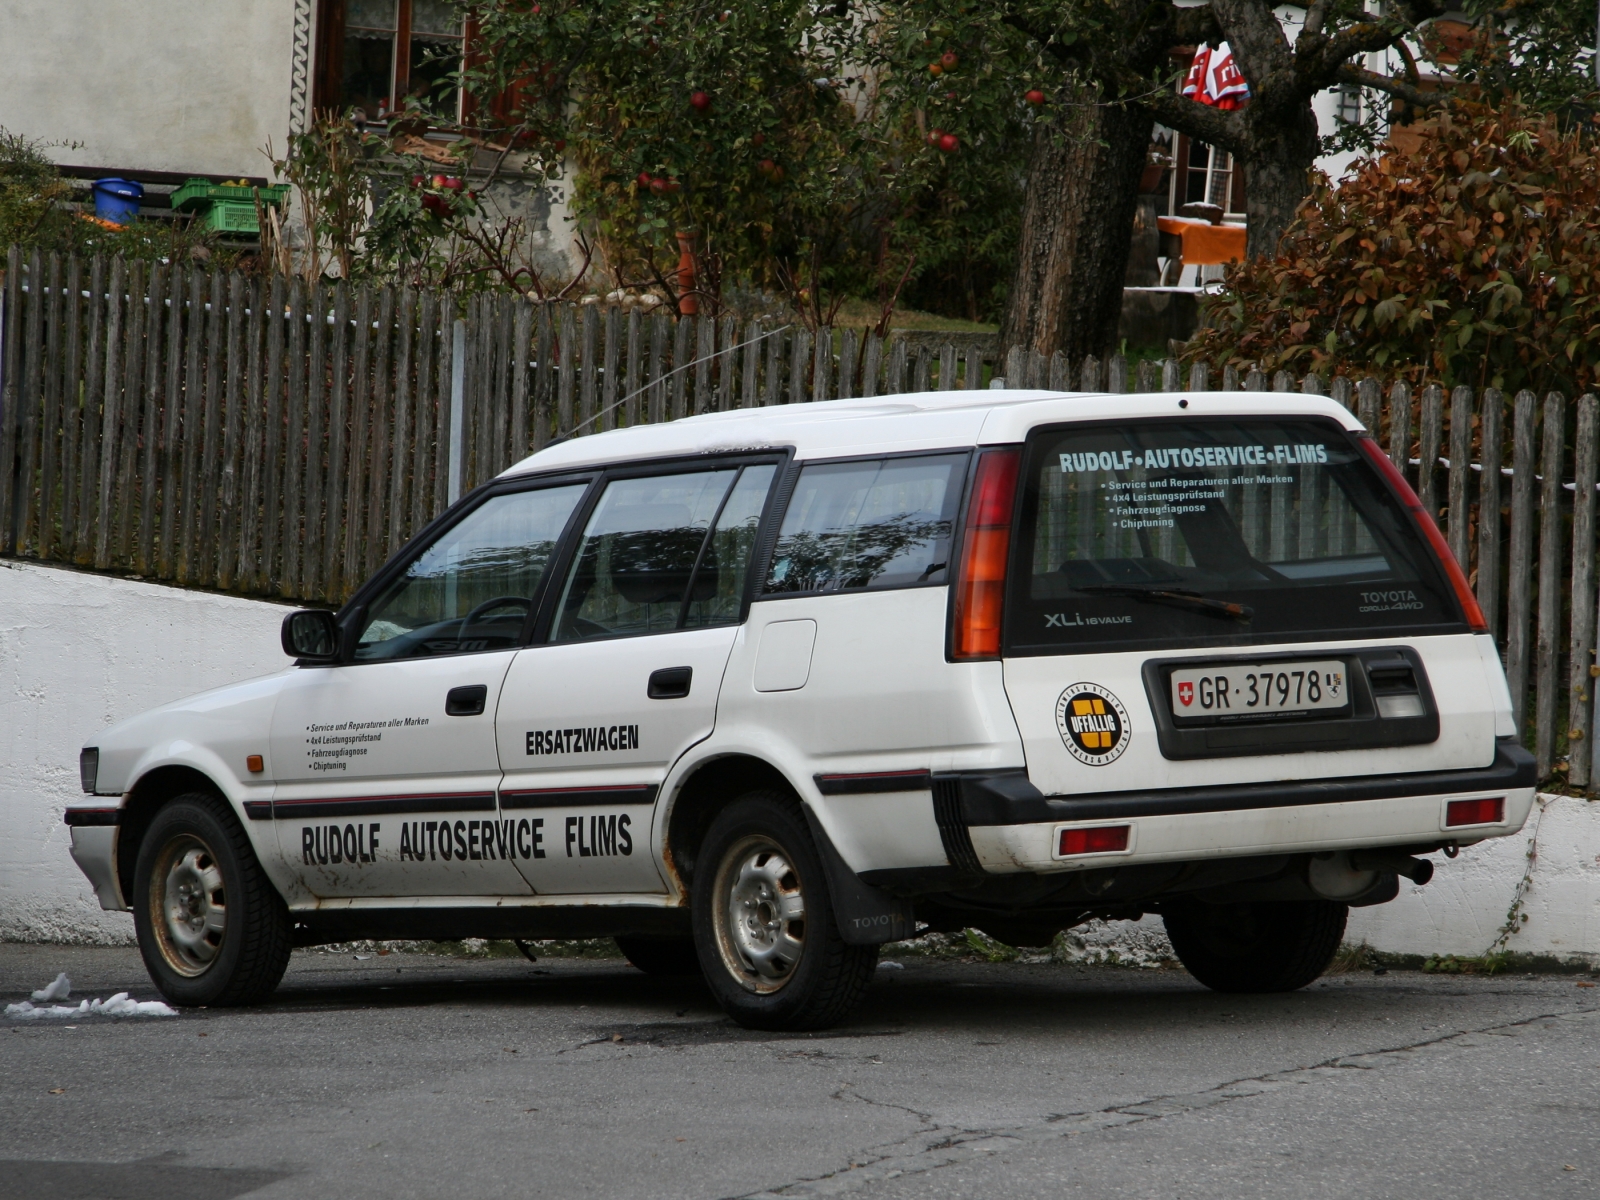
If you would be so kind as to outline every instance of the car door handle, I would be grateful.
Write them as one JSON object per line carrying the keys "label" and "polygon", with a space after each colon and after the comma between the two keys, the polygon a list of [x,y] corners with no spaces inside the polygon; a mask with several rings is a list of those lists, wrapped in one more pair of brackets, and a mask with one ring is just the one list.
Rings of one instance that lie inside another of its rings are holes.
{"label": "car door handle", "polygon": [[652,699],[686,698],[690,693],[692,677],[692,667],[682,666],[655,670],[649,677],[647,691],[648,697]]}
{"label": "car door handle", "polygon": [[482,684],[454,687],[447,693],[445,709],[447,715],[460,716],[481,715],[485,710],[487,695],[487,686]]}

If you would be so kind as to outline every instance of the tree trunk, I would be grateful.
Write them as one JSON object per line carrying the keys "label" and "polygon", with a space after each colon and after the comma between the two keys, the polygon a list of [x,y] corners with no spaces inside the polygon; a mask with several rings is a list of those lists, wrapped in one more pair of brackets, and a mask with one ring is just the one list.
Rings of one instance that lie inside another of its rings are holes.
{"label": "tree trunk", "polygon": [[1107,353],[1115,346],[1139,180],[1146,160],[1152,124],[1149,112],[1136,105],[1100,106],[1096,89],[1085,87],[1063,94],[1056,121],[1038,126],[1031,158],[1019,239],[1018,264],[1000,333],[1001,362],[1013,345],[1048,355],[1059,350],[1074,359]]}
{"label": "tree trunk", "polygon": [[1308,100],[1289,113],[1249,115],[1245,153],[1240,156],[1245,172],[1246,209],[1248,218],[1247,253],[1250,258],[1275,256],[1282,235],[1294,219],[1296,210],[1309,193],[1308,173],[1314,165],[1320,149],[1315,116]]}

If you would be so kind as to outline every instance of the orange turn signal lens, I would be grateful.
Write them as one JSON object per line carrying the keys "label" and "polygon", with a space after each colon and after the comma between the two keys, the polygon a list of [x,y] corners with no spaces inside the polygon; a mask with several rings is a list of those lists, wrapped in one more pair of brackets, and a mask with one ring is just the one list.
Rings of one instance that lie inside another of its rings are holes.
{"label": "orange turn signal lens", "polygon": [[262,773],[264,770],[264,760],[262,755],[248,755],[246,761],[247,768],[250,773]]}

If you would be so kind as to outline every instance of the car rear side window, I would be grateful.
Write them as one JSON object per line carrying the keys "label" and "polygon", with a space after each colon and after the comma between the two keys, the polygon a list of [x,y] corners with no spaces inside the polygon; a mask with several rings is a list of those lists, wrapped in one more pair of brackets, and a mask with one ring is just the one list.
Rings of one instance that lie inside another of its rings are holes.
{"label": "car rear side window", "polygon": [[961,453],[807,465],[803,468],[784,516],[763,591],[770,595],[946,583],[951,534],[968,456]]}
{"label": "car rear side window", "polygon": [[1142,420],[1039,431],[1029,441],[1022,495],[1022,527],[1008,584],[1007,643],[1012,652],[1033,653],[1374,636],[1458,627],[1462,620],[1440,571],[1414,525],[1345,430],[1321,419]]}

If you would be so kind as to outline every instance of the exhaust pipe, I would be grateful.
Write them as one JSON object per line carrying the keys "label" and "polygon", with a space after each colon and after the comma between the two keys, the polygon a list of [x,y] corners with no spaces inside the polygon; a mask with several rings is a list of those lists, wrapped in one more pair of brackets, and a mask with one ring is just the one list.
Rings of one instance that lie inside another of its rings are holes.
{"label": "exhaust pipe", "polygon": [[1434,864],[1428,859],[1415,858],[1395,851],[1374,850],[1351,852],[1351,864],[1356,870],[1386,872],[1394,873],[1409,879],[1418,886],[1426,885],[1434,875]]}

